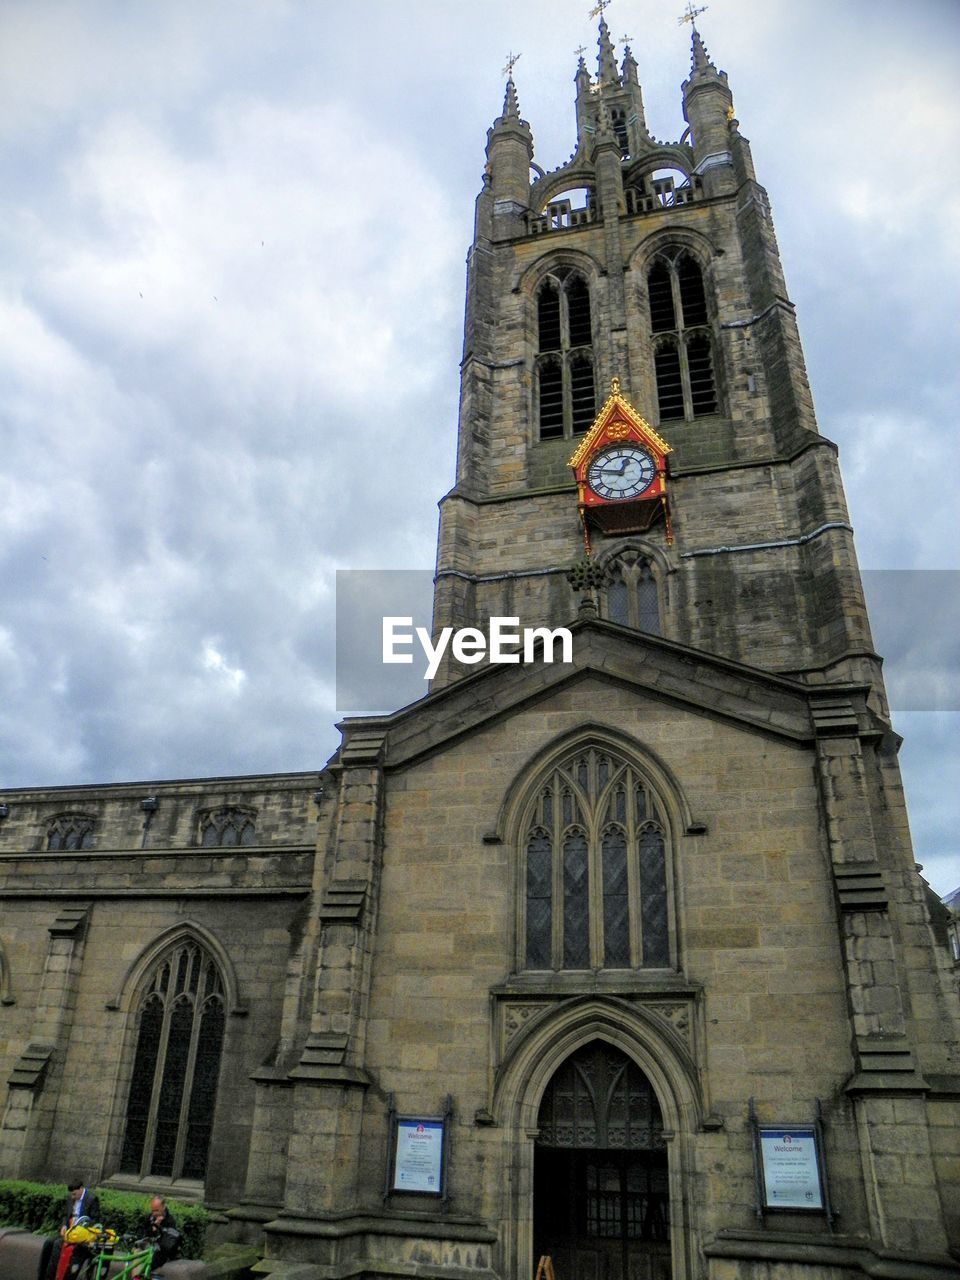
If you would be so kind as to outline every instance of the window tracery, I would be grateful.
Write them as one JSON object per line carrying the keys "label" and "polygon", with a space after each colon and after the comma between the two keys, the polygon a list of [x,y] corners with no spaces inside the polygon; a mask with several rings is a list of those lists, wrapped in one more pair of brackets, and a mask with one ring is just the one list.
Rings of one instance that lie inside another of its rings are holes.
{"label": "window tracery", "polygon": [[533,970],[575,970],[667,967],[671,964],[666,827],[662,804],[633,765],[612,751],[595,746],[577,750],[550,771],[531,801],[522,830],[523,904],[521,967]]}
{"label": "window tracery", "polygon": [[638,552],[630,551],[618,556],[609,566],[606,594],[606,616],[610,621],[655,635],[663,635],[659,585],[650,560]]}
{"label": "window tracery", "polygon": [[567,268],[560,267],[544,283],[537,293],[537,347],[536,370],[539,439],[546,440],[586,432],[592,424],[596,410],[595,376],[592,343],[592,313],[589,287],[581,275]]}
{"label": "window tracery", "polygon": [[127,1106],[120,1166],[122,1172],[179,1179],[201,1180],[205,1177],[225,1027],[224,983],[215,961],[198,942],[186,938],[170,949],[156,962],[143,989],[136,1012],[137,1039]]}
{"label": "window tracery", "polygon": [[56,816],[47,828],[46,846],[48,850],[66,850],[71,851],[92,849],[94,840],[95,818],[86,815],[69,813]]}
{"label": "window tracery", "polygon": [[651,330],[654,337],[654,366],[660,420],[691,419],[717,413],[718,402],[706,291],[700,267],[686,251],[659,255],[647,275]]}
{"label": "window tracery", "polygon": [[255,812],[234,807],[225,807],[203,813],[200,819],[200,842],[203,847],[219,847],[250,846],[256,843]]}

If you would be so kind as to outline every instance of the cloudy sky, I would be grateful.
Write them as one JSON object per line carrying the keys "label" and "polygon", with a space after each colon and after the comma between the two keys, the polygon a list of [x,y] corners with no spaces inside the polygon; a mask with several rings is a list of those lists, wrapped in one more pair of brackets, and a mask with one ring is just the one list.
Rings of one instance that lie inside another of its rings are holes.
{"label": "cloudy sky", "polygon": [[[521,52],[515,78],[541,166],[552,169],[572,151],[574,48],[597,41],[588,0],[228,0],[1,0],[0,22],[0,785],[15,786],[320,768],[335,744],[333,600],[336,569],[432,567],[437,500],[453,480],[464,267],[487,127],[500,110],[506,53]],[[713,59],[729,73],[740,121],[771,199],[792,298],[796,303],[822,431],[839,444],[860,557],[878,601],[878,645],[886,647],[918,858],[941,894],[960,885],[957,839],[958,701],[955,662],[957,619],[958,187],[957,8],[953,0],[713,0],[698,22]],[[680,0],[615,0],[607,15],[614,35],[631,35],[653,134],[674,139],[682,132],[679,85],[689,70],[689,29],[677,24]]]}

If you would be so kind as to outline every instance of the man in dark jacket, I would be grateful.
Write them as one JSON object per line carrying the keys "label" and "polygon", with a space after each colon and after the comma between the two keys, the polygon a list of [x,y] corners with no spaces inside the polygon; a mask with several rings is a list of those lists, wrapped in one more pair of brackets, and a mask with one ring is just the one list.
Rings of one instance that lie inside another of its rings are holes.
{"label": "man in dark jacket", "polygon": [[[68,1186],[68,1192],[58,1238],[54,1244],[47,1273],[49,1280],[54,1280],[57,1276],[66,1233],[82,1217],[88,1218],[93,1222],[99,1222],[101,1218],[101,1208],[96,1190],[87,1188],[81,1179],[74,1179]],[[72,1249],[69,1258],[69,1266],[78,1265],[87,1254],[80,1245],[77,1250]]]}
{"label": "man in dark jacket", "polygon": [[162,1197],[156,1196],[151,1200],[149,1214],[141,1221],[141,1236],[155,1245],[157,1249],[154,1265],[159,1267],[175,1258],[179,1252],[181,1238],[174,1219]]}

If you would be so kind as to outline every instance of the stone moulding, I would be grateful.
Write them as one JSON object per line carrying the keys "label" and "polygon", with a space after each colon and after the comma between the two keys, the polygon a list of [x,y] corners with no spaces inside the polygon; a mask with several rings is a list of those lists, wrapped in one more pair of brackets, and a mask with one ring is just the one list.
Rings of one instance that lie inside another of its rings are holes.
{"label": "stone moulding", "polygon": [[706,1258],[779,1264],[794,1263],[819,1268],[817,1275],[829,1274],[837,1267],[843,1268],[843,1275],[849,1277],[858,1274],[890,1280],[956,1280],[960,1275],[960,1264],[943,1255],[916,1255],[882,1248],[863,1240],[833,1236],[819,1237],[798,1233],[770,1231],[742,1231],[730,1229],[721,1231],[703,1247]]}
{"label": "stone moulding", "polygon": [[24,1088],[33,1091],[39,1090],[42,1086],[53,1056],[54,1048],[50,1045],[30,1043],[16,1061],[7,1083],[12,1088]]}

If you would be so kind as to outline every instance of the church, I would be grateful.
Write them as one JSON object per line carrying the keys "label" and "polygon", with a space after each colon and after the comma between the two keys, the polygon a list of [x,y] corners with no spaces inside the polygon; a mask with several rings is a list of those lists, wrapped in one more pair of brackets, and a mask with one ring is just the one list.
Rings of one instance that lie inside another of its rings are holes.
{"label": "church", "polygon": [[[466,663],[447,653],[426,697],[389,715],[346,718],[337,754],[313,773],[12,790],[0,794],[0,1177],[58,1180],[77,1172],[93,1184],[204,1202],[217,1213],[219,1236],[256,1245],[273,1280],[536,1280],[943,1280],[960,1275],[960,1007],[946,940],[914,860],[880,660],[873,647],[834,444],[819,434],[768,202],[734,111],[731,88],[692,25],[692,65],[681,91],[686,131],[674,142],[651,136],[632,50],[618,57],[600,6],[597,65],[575,69],[572,157],[553,172],[539,167],[512,75],[490,132],[468,266],[456,484],[441,500],[433,630],[485,634],[496,617],[540,632],[531,660]],[[558,630],[569,634],[569,653],[547,656]]]}

